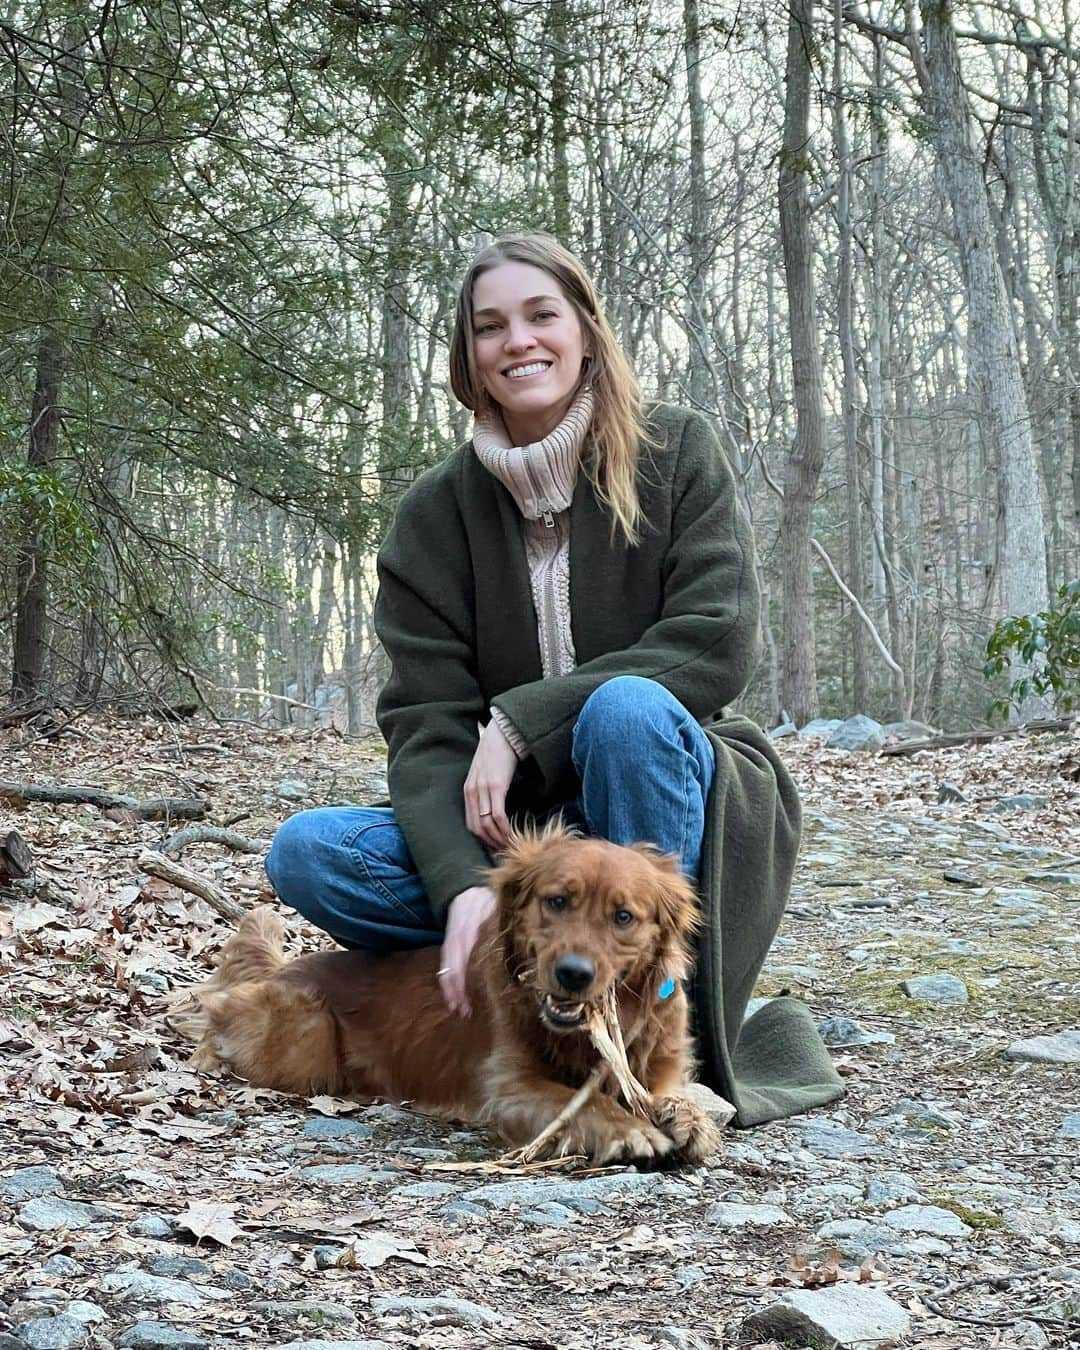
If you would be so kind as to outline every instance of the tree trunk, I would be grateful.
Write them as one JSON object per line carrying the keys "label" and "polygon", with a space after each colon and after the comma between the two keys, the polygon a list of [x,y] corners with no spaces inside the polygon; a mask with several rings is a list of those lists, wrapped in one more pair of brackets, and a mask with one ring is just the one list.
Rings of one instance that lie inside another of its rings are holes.
{"label": "tree trunk", "polygon": [[684,0],[684,44],[690,136],[689,184],[690,191],[688,313],[686,324],[689,348],[689,393],[692,406],[705,407],[709,396],[708,338],[705,311],[706,274],[710,252],[707,223],[704,111],[701,86],[700,23],[697,0]]}
{"label": "tree trunk", "polygon": [[786,460],[780,525],[783,580],[783,629],[781,663],[781,698],[786,711],[800,723],[818,714],[814,618],[813,566],[810,542],[814,496],[824,460],[824,420],[821,358],[819,349],[808,187],[810,160],[808,153],[812,25],[812,0],[792,0],[788,30],[785,115],[779,174],[779,207],[786,278],[796,424],[794,440]]}

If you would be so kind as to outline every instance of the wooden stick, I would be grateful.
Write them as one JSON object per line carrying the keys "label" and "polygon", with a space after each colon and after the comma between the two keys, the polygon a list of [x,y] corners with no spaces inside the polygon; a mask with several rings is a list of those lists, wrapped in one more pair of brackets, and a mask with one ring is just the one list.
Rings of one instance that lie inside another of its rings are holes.
{"label": "wooden stick", "polygon": [[608,992],[607,1003],[602,1015],[595,1015],[590,1018],[590,1033],[596,1048],[614,1075],[628,1108],[634,1113],[646,1119],[651,1119],[651,1096],[630,1070],[618,1014],[615,990],[613,986]]}
{"label": "wooden stick", "polygon": [[211,825],[195,825],[176,831],[168,837],[161,847],[161,851],[168,857],[177,857],[189,844],[206,842],[218,844],[238,852],[257,854],[262,852],[268,845],[269,841],[249,838],[233,830]]}
{"label": "wooden stick", "polygon": [[138,857],[138,865],[146,872],[170,883],[203,899],[220,914],[231,922],[238,923],[245,913],[244,909],[229,898],[221,888],[155,851],[145,850]]}
{"label": "wooden stick", "polygon": [[115,809],[127,810],[143,819],[173,818],[178,819],[203,819],[209,807],[206,799],[155,798],[142,801],[128,795],[112,793],[106,790],[87,785],[43,786],[0,779],[0,798],[6,797],[17,801],[34,801],[69,804],[74,803],[88,803],[102,810]]}
{"label": "wooden stick", "polygon": [[607,1064],[598,1064],[592,1071],[584,1083],[551,1122],[527,1145],[502,1156],[499,1160],[501,1164],[513,1166],[529,1165],[535,1161],[540,1151],[584,1106],[599,1086],[607,1071]]}

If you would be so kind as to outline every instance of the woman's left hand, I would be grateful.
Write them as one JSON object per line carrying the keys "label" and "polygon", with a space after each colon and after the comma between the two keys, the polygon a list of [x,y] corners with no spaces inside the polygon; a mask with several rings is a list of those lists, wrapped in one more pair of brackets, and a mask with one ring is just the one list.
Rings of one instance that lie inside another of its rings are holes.
{"label": "woman's left hand", "polygon": [[498,852],[508,844],[510,827],[506,812],[506,797],[518,763],[517,756],[495,721],[491,720],[483,730],[464,785],[467,827],[493,852]]}

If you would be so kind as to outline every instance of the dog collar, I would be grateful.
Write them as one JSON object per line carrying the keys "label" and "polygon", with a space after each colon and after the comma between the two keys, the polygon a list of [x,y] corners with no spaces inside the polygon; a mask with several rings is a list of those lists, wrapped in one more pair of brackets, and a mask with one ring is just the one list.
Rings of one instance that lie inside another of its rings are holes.
{"label": "dog collar", "polygon": [[675,980],[669,976],[660,986],[658,992],[658,996],[661,1001],[666,1000],[672,996],[675,991]]}

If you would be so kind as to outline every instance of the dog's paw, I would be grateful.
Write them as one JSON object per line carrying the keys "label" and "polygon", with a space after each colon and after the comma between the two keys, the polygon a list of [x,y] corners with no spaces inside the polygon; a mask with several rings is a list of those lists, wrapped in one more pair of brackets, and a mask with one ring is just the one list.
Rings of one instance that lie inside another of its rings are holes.
{"label": "dog's paw", "polygon": [[704,1110],[696,1103],[683,1096],[673,1095],[655,1099],[653,1113],[655,1123],[677,1150],[680,1162],[699,1163],[719,1151],[721,1144],[720,1132]]}
{"label": "dog's paw", "polygon": [[647,1168],[661,1167],[675,1147],[671,1137],[651,1123],[631,1115],[619,1107],[612,1110],[583,1113],[578,1143],[582,1146],[578,1151],[584,1151],[598,1166],[622,1163]]}

